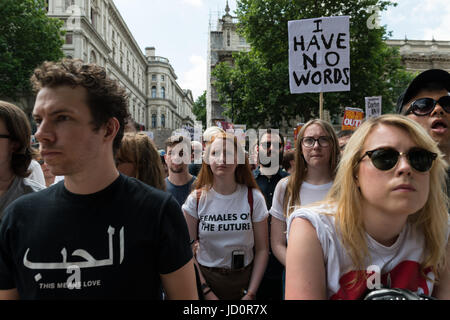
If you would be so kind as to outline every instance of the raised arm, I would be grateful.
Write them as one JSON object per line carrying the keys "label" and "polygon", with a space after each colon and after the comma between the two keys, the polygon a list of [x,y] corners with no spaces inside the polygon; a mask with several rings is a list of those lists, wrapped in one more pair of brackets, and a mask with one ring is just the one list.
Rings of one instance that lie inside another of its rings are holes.
{"label": "raised arm", "polygon": [[290,228],[286,258],[286,290],[285,294],[286,300],[323,300],[327,299],[326,288],[326,275],[322,248],[315,229],[308,220],[301,218],[295,218],[292,222]]}

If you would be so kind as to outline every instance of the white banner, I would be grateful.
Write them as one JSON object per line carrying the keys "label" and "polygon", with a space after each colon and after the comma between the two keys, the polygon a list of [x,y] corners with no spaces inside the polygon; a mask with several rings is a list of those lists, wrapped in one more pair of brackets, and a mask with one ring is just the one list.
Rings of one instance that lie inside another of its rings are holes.
{"label": "white banner", "polygon": [[349,16],[338,16],[336,17],[327,17],[288,21],[289,48],[289,80],[291,93],[318,92],[325,92],[350,91],[350,47]]}
{"label": "white banner", "polygon": [[367,119],[381,115],[382,111],[382,97],[380,96],[375,96],[373,97],[365,97],[365,109],[366,119]]}

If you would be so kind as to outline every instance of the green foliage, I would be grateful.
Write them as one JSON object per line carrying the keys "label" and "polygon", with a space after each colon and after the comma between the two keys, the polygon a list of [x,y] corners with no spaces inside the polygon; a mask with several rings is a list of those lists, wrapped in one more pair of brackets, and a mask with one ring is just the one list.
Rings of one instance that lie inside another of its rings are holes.
{"label": "green foliage", "polygon": [[48,17],[45,10],[46,4],[44,0],[1,0],[0,13],[0,97],[6,97],[11,99],[30,94],[31,90],[29,79],[34,69],[45,60],[57,60],[63,57],[62,47],[63,43],[62,37],[63,33],[61,30],[62,22],[58,19],[53,19]]}
{"label": "green foliage", "polygon": [[[371,29],[367,28],[367,22],[372,13],[366,9],[373,5],[377,5],[381,11],[394,4],[389,1],[371,0],[349,0],[345,1],[329,0],[304,0],[300,1],[284,0],[237,0],[237,14],[239,21],[239,31],[251,45],[251,51],[234,54],[234,67],[221,62],[212,73],[217,79],[215,83],[221,101],[227,108],[230,116],[232,92],[234,108],[238,108],[235,123],[245,123],[249,126],[259,126],[268,120],[273,127],[279,127],[283,119],[294,119],[297,115],[302,116],[307,120],[312,117],[318,117],[319,94],[308,93],[302,94],[290,94],[289,87],[288,38],[288,21],[326,16],[350,15],[350,36],[351,92],[342,92],[324,93],[324,109],[329,110],[332,116],[342,115],[345,107],[355,107],[364,108],[364,97],[381,95],[383,99],[383,113],[392,112],[398,96],[412,78],[402,65],[398,50],[390,47],[384,42],[388,35],[385,27]],[[233,85],[230,91],[231,80]]]}
{"label": "green foliage", "polygon": [[203,126],[205,127],[206,125],[206,91],[204,91],[204,93],[197,98],[193,105],[193,109],[192,110],[197,119],[197,121],[201,121]]}

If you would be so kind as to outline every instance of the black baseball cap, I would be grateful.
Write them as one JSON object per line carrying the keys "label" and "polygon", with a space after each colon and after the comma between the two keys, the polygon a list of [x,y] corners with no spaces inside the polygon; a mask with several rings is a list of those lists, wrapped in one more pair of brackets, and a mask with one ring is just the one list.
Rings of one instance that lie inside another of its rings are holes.
{"label": "black baseball cap", "polygon": [[447,71],[440,69],[431,69],[425,71],[421,73],[412,81],[408,87],[399,97],[397,101],[397,113],[401,113],[403,106],[407,103],[421,90],[429,83],[442,83],[445,89],[450,92],[450,75]]}

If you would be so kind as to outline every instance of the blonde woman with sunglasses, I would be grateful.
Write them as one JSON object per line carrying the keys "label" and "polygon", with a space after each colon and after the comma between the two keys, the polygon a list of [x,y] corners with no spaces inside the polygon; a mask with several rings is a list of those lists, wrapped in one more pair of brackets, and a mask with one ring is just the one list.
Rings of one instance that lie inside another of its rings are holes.
{"label": "blonde woman with sunglasses", "polygon": [[445,191],[445,172],[447,164],[437,146],[420,125],[404,116],[394,115],[385,115],[367,120],[350,138],[340,162],[334,183],[328,196],[323,202],[295,210],[288,220],[288,234],[289,242],[286,261],[286,299],[361,299],[372,289],[383,287],[406,289],[419,294],[431,295],[440,299],[450,299],[450,270],[446,261],[449,257],[447,199]]}

